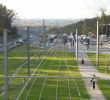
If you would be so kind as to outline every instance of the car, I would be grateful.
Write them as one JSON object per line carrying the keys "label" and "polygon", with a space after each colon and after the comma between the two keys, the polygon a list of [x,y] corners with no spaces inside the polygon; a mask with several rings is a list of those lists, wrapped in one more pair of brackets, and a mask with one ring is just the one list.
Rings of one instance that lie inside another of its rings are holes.
{"label": "car", "polygon": [[15,42],[14,44],[16,45],[18,43]]}
{"label": "car", "polygon": [[0,42],[0,47],[2,47],[2,44]]}
{"label": "car", "polygon": [[23,39],[19,39],[17,43],[24,43]]}
{"label": "car", "polygon": [[84,45],[88,45],[88,42],[84,41],[83,43]]}
{"label": "car", "polygon": [[108,41],[110,41],[110,37],[108,37]]}
{"label": "car", "polygon": [[92,45],[96,45],[96,41],[91,41],[90,44]]}
{"label": "car", "polygon": [[107,39],[107,35],[103,34],[99,36],[101,37],[99,38],[103,39]]}

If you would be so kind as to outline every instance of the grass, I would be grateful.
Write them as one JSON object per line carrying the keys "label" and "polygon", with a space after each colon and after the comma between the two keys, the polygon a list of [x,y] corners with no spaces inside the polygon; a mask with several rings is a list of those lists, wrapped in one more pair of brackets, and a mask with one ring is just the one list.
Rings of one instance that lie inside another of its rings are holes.
{"label": "grass", "polygon": [[98,83],[99,87],[102,91],[106,99],[106,100],[110,100],[110,81],[106,80],[98,80]]}
{"label": "grass", "polygon": [[[110,58],[110,54],[104,55],[106,54],[99,54],[99,67],[96,69],[100,70],[98,71],[104,74],[106,74],[110,75],[110,62],[109,64]],[[98,80],[97,82],[99,87],[103,93],[106,99],[106,100],[110,100],[110,81],[108,80]],[[90,59],[94,66],[96,65],[96,56],[95,58],[96,54],[92,53],[88,53],[88,55]],[[106,64],[107,67],[105,67]]]}
{"label": "grass", "polygon": [[[98,68],[96,69],[100,71],[99,72],[106,74],[109,74],[110,76],[110,54],[99,54],[99,66],[95,68]],[[88,53],[88,56],[90,60],[93,64],[95,67],[96,65],[96,54],[94,53]]]}
{"label": "grass", "polygon": [[[70,91],[71,95],[71,98],[75,100],[81,100],[79,99],[85,100],[89,100],[89,96],[84,86],[84,84],[82,80],[78,79],[70,79],[68,80],[64,78],[64,79],[51,78],[47,79],[43,79],[39,78],[40,79],[36,79],[34,84],[31,89],[28,96],[27,96],[28,92],[30,86],[31,88],[30,84],[28,85],[21,96],[20,100],[24,100],[27,97],[28,99],[29,100],[33,99],[34,100],[41,98],[39,99],[44,100],[56,100],[56,92],[57,90],[57,95],[59,100],[67,100],[69,99],[68,82],[69,80],[69,86],[71,93]],[[65,54],[63,53],[63,58],[61,57],[57,57],[58,56],[60,55],[56,55],[54,59],[56,58],[58,59],[54,60],[51,61],[49,60],[54,58],[52,56],[47,58],[47,60],[43,67],[41,69],[37,71],[38,75],[43,76],[41,75],[46,76],[58,76],[56,75],[63,76],[68,76],[66,75],[69,74],[69,76],[80,76],[80,73],[78,71],[77,62],[76,64],[75,57],[74,59],[72,53],[68,54],[68,58],[70,58],[73,60],[68,59],[64,59],[67,58],[64,56]],[[66,61],[68,61],[69,69],[70,70],[69,73],[68,73],[67,68],[67,66],[65,64]],[[52,61],[53,61],[51,68],[50,68],[49,64],[50,65]],[[80,97],[78,91],[79,88],[81,96]],[[57,86],[57,81],[58,83],[58,89]],[[77,86],[79,87],[78,88],[77,90]],[[44,87],[44,88],[41,87],[45,86]],[[76,87],[76,83],[77,85]],[[83,90],[85,91],[82,91]]]}
{"label": "grass", "polygon": [[[22,66],[20,70],[19,69],[18,73],[15,74],[17,75],[24,75],[22,76],[27,75],[27,62],[25,61],[27,61],[26,57],[27,59],[27,49],[26,45],[22,45],[20,46],[19,46],[15,48],[8,51],[8,75],[11,76],[15,73],[19,66]],[[0,76],[3,76],[4,71],[3,66],[4,68],[3,60],[4,62],[4,54],[2,53],[0,53]],[[42,51],[42,49],[39,53],[39,50],[36,48],[30,47],[30,54],[32,59],[33,57],[31,56],[33,56],[38,53],[38,54],[43,52]],[[36,65],[39,59],[37,56],[36,59],[31,60],[32,64],[31,65],[31,71],[33,68],[34,65],[35,67],[35,63]],[[4,80],[2,79],[0,79],[0,91],[2,91],[3,83]],[[0,96],[0,100],[4,100],[2,98],[4,97]],[[19,82],[19,79],[15,79],[15,81]],[[24,65],[21,64],[26,63]]]}
{"label": "grass", "polygon": [[[39,98],[42,100],[56,100],[56,96],[57,96],[59,100],[68,100],[70,97],[75,100],[90,100],[90,98],[84,85],[83,81],[80,79],[75,79],[59,78],[53,77],[55,78],[31,78],[28,84],[21,95],[19,100],[38,100]],[[80,74],[78,70],[77,63],[75,59],[75,55],[73,53],[69,53],[61,51],[51,51],[47,58],[43,52],[44,51],[39,51],[33,48],[31,48],[31,71],[31,75],[35,70],[34,76],[63,76],[67,77],[67,75],[70,76],[80,76]],[[21,66],[23,62],[24,62],[28,59],[27,58],[26,46],[21,46],[19,47],[18,47],[9,51],[9,75],[11,76],[15,73],[19,66]],[[9,100],[15,100],[27,81],[28,81],[28,78],[15,78],[13,79],[9,79]],[[26,62],[17,73],[16,76],[22,76],[27,75],[27,64]],[[1,52],[0,57],[0,68],[3,69],[3,55]],[[3,83],[3,79],[0,79],[0,86],[2,89]],[[32,56],[36,54],[36,53],[40,54],[40,59],[38,55],[33,58]],[[3,96],[4,95],[0,96],[0,100],[3,100]],[[3,71],[0,70],[1,71],[0,75],[3,76]],[[40,62],[43,60],[44,60],[42,63]],[[67,71],[67,67],[68,65],[68,69]],[[40,67],[39,65],[40,63]],[[69,82],[69,86],[68,84]],[[70,91],[70,95],[69,93]]]}

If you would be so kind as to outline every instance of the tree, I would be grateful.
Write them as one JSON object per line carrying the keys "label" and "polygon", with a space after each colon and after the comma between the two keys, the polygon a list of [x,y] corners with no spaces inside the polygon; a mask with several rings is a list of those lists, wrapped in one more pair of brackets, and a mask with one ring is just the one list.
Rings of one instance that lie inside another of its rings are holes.
{"label": "tree", "polygon": [[106,9],[101,8],[100,10],[101,14],[101,15],[100,19],[99,19],[101,23],[106,24],[107,24],[108,19],[107,21],[108,17],[107,19],[108,16],[106,14]]}
{"label": "tree", "polygon": [[7,9],[7,7],[2,5],[1,3],[0,5],[0,36],[2,33],[4,28],[7,28],[5,29],[11,30],[11,25],[14,20],[16,15],[14,11],[10,9]]}
{"label": "tree", "polygon": [[106,13],[106,9],[101,8],[100,10],[101,14],[101,16],[99,18],[100,24],[102,25],[102,29],[101,29],[103,34],[109,35],[108,29],[108,25],[110,21],[109,19],[110,15],[109,17]]}
{"label": "tree", "polygon": [[82,33],[86,35],[87,35],[88,31],[87,30],[87,26],[85,20],[82,27]]}

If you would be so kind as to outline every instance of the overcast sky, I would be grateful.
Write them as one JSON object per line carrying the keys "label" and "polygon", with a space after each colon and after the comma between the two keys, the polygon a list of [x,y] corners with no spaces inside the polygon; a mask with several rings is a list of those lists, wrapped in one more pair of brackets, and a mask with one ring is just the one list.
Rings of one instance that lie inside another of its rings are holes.
{"label": "overcast sky", "polygon": [[68,19],[85,18],[90,18],[95,17],[98,13],[99,15],[99,9],[102,8],[106,9],[108,14],[110,14],[110,0],[0,0],[0,4],[1,2],[2,4],[7,6],[7,8],[12,9],[16,12],[20,19],[21,18],[43,18],[60,19]]}

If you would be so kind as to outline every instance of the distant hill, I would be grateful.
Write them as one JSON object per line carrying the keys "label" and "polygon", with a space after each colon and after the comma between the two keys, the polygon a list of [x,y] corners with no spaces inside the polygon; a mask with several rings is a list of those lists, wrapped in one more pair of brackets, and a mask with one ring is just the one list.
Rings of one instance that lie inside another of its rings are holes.
{"label": "distant hill", "polygon": [[97,19],[97,17],[89,19],[85,19],[78,22],[74,23],[70,25],[65,26],[62,30],[64,30],[62,31],[69,34],[71,32],[75,33],[75,30],[78,29],[78,33],[81,34],[89,35],[87,34],[90,32],[94,33],[95,36],[97,32],[97,21],[98,19],[99,21],[99,34],[105,34],[109,36],[110,36],[110,15],[107,15],[105,19],[105,15],[104,17],[100,17]]}
{"label": "distant hill", "polygon": [[[70,25],[65,26],[63,29],[64,32],[69,33],[72,31],[74,33],[77,28],[80,35],[81,34],[88,34],[85,32],[92,32],[96,33],[96,26],[97,18],[93,18],[89,19],[85,19],[78,22],[74,23]],[[84,33],[84,29],[85,27],[85,31]]]}
{"label": "distant hill", "polygon": [[[69,19],[46,19],[45,21],[45,25],[50,26],[67,26],[68,25],[76,22],[80,20],[78,19],[73,19],[75,20]],[[42,26],[43,22],[43,19],[19,19],[15,21],[14,21],[13,25],[20,26]]]}
{"label": "distant hill", "polygon": [[[97,17],[94,18],[88,19],[83,19],[74,23],[67,25],[63,27],[58,28],[54,28],[48,31],[48,33],[55,33],[53,34],[57,33],[55,34],[63,33],[61,34],[65,33],[70,34],[72,32],[74,35],[77,28],[78,30],[78,34],[83,34],[88,35],[88,33],[93,33],[96,37],[97,30]],[[107,19],[106,25],[103,25],[106,23],[101,21],[103,19],[99,18],[98,21],[99,19],[99,34],[108,34],[106,35],[110,36],[110,17],[108,14]]]}

